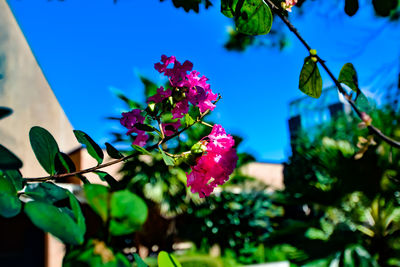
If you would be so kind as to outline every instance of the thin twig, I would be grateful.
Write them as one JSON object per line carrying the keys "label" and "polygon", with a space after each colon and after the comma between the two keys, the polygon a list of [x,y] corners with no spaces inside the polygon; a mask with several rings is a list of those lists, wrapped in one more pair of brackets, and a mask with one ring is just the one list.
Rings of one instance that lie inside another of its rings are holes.
{"label": "thin twig", "polygon": [[[361,120],[363,111],[360,110],[356,105],[349,94],[347,94],[341,84],[336,78],[326,64],[324,60],[323,60],[317,55],[315,56],[320,64],[327,73],[336,86],[338,90],[344,97],[356,113]],[[280,18],[286,25],[289,29],[299,40],[305,47],[309,51],[313,49],[311,47],[300,34],[296,28],[291,23],[283,14],[281,8],[277,6],[270,0],[263,0],[263,2],[271,7]],[[371,124],[367,127],[371,132],[393,147],[400,148],[400,142],[397,141],[387,136],[381,132],[381,130]]]}

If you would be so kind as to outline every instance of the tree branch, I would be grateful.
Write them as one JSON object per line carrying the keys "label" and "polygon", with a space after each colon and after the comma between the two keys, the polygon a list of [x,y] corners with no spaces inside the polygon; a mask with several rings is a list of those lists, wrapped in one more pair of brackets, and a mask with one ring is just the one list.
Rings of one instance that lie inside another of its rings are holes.
{"label": "tree branch", "polygon": [[[360,110],[356,105],[349,94],[345,91],[341,84],[336,78],[326,64],[324,60],[323,60],[317,55],[315,56],[320,64],[327,73],[336,86],[338,90],[344,97],[356,113],[361,120],[363,111]],[[286,25],[289,29],[299,40],[308,51],[312,50],[311,46],[309,45],[294,26],[283,14],[283,10],[279,7],[274,4],[271,0],[263,0],[264,3],[270,6],[275,13]],[[372,125],[369,125],[368,128],[370,132],[371,132],[393,147],[400,148],[400,142],[397,141],[389,137],[382,133],[380,129]]]}

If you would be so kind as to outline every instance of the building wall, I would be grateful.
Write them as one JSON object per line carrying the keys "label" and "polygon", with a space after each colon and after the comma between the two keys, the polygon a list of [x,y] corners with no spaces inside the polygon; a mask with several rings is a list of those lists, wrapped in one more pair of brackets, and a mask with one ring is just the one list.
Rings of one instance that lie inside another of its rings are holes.
{"label": "building wall", "polygon": [[74,150],[79,146],[72,132],[73,128],[56,98],[47,81],[6,1],[0,0],[0,106],[10,107],[14,111],[12,115],[0,121],[0,143],[15,153],[24,163],[22,170],[23,176],[35,176],[46,175],[36,160],[30,146],[28,133],[31,127],[36,125],[44,127],[51,132],[57,141],[62,151],[68,152]]}

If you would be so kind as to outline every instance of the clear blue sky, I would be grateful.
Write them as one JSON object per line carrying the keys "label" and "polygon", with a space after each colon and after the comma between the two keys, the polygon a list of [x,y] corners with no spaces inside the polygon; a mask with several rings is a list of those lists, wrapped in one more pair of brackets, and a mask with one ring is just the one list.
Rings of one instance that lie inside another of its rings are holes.
{"label": "clear blue sky", "polygon": [[[223,97],[211,118],[224,126],[229,132],[242,135],[245,139],[241,149],[253,153],[259,161],[284,161],[290,153],[287,123],[289,102],[303,94],[297,89],[298,78],[303,60],[307,53],[290,34],[291,46],[283,52],[263,47],[254,47],[243,53],[228,52],[222,47],[227,38],[227,27],[232,25],[231,20],[220,14],[218,5],[197,14],[192,12],[188,14],[181,9],[175,9],[169,0],[161,3],[157,0],[136,1],[122,0],[115,6],[112,0],[67,0],[63,1],[29,0],[8,0],[13,11],[50,85],[74,127],[86,132],[99,142],[108,141],[110,129],[121,129],[117,122],[109,122],[103,118],[121,113],[123,105],[111,92],[110,88],[117,88],[135,100],[143,100],[142,87],[137,75],[142,74],[159,82],[161,77],[153,70],[153,64],[159,60],[161,54],[174,55],[181,61],[188,59],[194,63],[194,68],[209,78],[213,91],[221,93]],[[337,1],[327,1],[323,4],[309,1],[312,6],[304,16],[295,16],[299,9],[294,8],[291,18],[304,36],[333,70],[337,74],[344,63],[352,61],[359,72],[361,86],[379,94],[383,83],[394,79],[399,67],[400,45],[400,28],[398,23],[387,24],[385,19],[375,19],[369,6],[362,5],[359,13],[353,18],[346,17],[341,8],[332,8]],[[380,80],[371,79],[381,66],[386,66],[386,75]],[[325,87],[332,84],[323,73]]]}

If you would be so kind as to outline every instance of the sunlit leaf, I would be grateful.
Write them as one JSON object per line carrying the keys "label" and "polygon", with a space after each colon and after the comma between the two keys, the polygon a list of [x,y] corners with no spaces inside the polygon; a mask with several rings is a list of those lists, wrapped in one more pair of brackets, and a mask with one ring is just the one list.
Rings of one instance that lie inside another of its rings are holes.
{"label": "sunlit leaf", "polygon": [[132,145],[133,148],[138,151],[142,153],[143,154],[151,155],[151,153],[147,150],[144,148],[137,145]]}
{"label": "sunlit leaf", "polygon": [[88,202],[88,203],[95,212],[102,218],[104,222],[107,221],[108,215],[107,209],[108,205],[109,193],[107,187],[103,186],[104,185],[92,184],[85,184],[84,186],[84,190],[86,198]]}
{"label": "sunlit leaf", "polygon": [[299,85],[299,89],[304,93],[310,96],[315,98],[319,98],[321,94],[322,90],[322,79],[318,68],[317,63],[312,60],[311,57],[306,57],[305,61],[300,74]]}
{"label": "sunlit leaf", "polygon": [[159,267],[182,267],[181,265],[172,254],[170,254],[164,251],[161,251],[158,256],[158,263]]}
{"label": "sunlit leaf", "polygon": [[[269,6],[265,4],[262,0],[244,0],[246,1],[241,1],[235,6],[235,22],[237,30],[242,33],[249,35],[255,35],[268,34],[272,26],[273,17]],[[240,6],[241,2],[244,4]]]}
{"label": "sunlit leaf", "polygon": [[339,75],[338,81],[346,85],[358,94],[360,90],[359,89],[358,80],[358,76],[356,71],[352,63],[346,63],[342,68]]}

